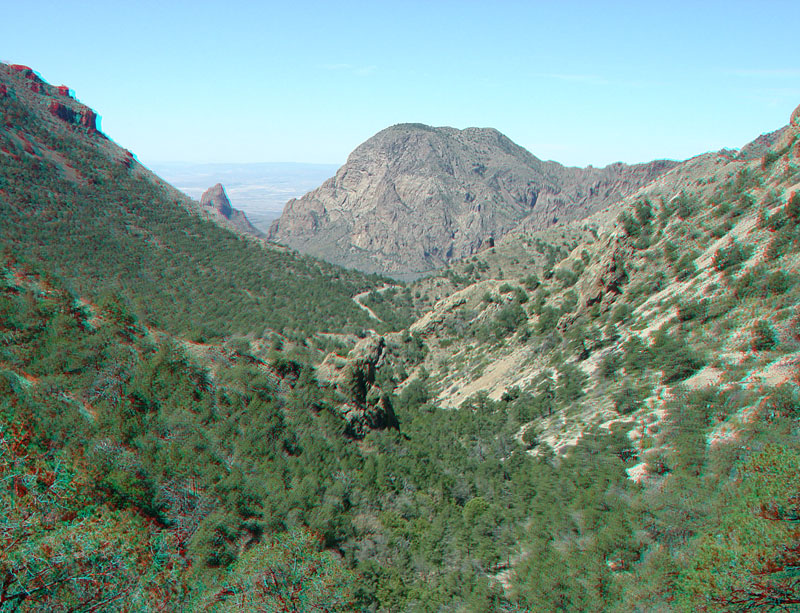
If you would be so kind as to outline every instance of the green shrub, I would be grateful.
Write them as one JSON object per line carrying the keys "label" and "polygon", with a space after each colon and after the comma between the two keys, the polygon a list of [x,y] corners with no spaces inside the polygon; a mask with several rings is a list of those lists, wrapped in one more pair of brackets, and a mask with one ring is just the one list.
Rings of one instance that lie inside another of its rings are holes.
{"label": "green shrub", "polygon": [[765,254],[767,259],[771,261],[777,260],[783,256],[789,254],[793,249],[796,250],[800,242],[793,232],[784,228],[776,232],[775,235],[768,245]]}
{"label": "green shrub", "polygon": [[715,239],[719,239],[725,236],[734,226],[734,221],[728,220],[722,223],[714,228],[711,233]]}
{"label": "green shrub", "polygon": [[674,265],[675,276],[678,281],[686,281],[697,273],[697,269],[694,261],[698,255],[697,252],[691,251],[681,256]]}
{"label": "green shrub", "polygon": [[704,321],[707,319],[709,310],[709,299],[702,299],[700,300],[688,300],[680,303],[678,307],[678,316],[679,320],[685,322],[695,320]]}
{"label": "green shrub", "polygon": [[584,371],[579,367],[570,363],[566,363],[559,368],[558,385],[556,391],[556,399],[561,405],[578,400],[584,393],[584,387],[588,379]]}
{"label": "green shrub", "polygon": [[548,306],[543,306],[540,312],[538,320],[536,324],[536,331],[539,335],[543,335],[555,330],[556,326],[557,326],[560,315],[558,311],[552,307]]}
{"label": "green shrub", "polygon": [[727,247],[720,248],[713,256],[713,264],[715,269],[719,272],[732,272],[738,269],[740,265],[748,259],[752,253],[752,247],[742,247],[733,237],[729,242]]}
{"label": "green shrub", "polygon": [[645,393],[630,381],[627,377],[618,391],[612,395],[615,409],[620,415],[627,415],[636,411],[642,408]]}
{"label": "green shrub", "polygon": [[773,419],[779,416],[792,419],[797,419],[800,415],[800,390],[797,385],[790,383],[785,383],[774,389],[767,399],[766,405],[768,418]]}
{"label": "green shrub", "polygon": [[505,337],[516,331],[521,324],[528,320],[525,312],[519,304],[515,302],[503,307],[497,314],[494,319],[492,326],[492,332],[496,338],[500,339]]}
{"label": "green shrub", "polygon": [[767,321],[763,320],[759,320],[753,325],[751,335],[752,336],[751,345],[752,350],[758,352],[772,350],[777,344],[777,338],[774,331]]}
{"label": "green shrub", "polygon": [[655,333],[652,346],[652,354],[654,358],[654,363],[662,372],[662,382],[666,384],[674,383],[687,378],[703,367],[705,362],[701,355],[690,347],[683,336],[678,333],[671,334],[663,328]]}
{"label": "green shrub", "polygon": [[522,440],[528,449],[532,449],[538,446],[540,442],[537,427],[529,426],[525,431],[522,437]]}
{"label": "green shrub", "polygon": [[784,294],[798,282],[796,275],[792,275],[783,270],[778,270],[769,275],[766,285],[769,293],[775,295]]}
{"label": "green shrub", "polygon": [[652,353],[647,345],[642,340],[639,336],[633,335],[624,343],[624,355],[623,362],[627,374],[631,374],[640,373],[650,366],[653,359]]}
{"label": "green shrub", "polygon": [[632,309],[630,305],[626,303],[623,303],[616,306],[612,312],[609,322],[614,323],[618,323],[626,321],[630,316],[632,312]]}
{"label": "green shrub", "polygon": [[692,216],[697,207],[696,200],[682,191],[678,198],[674,200],[672,204],[678,217],[683,220],[685,220]]}
{"label": "green shrub", "polygon": [[666,262],[672,265],[679,259],[680,253],[676,244],[668,240],[664,242],[663,250],[664,258]]}
{"label": "green shrub", "polygon": [[613,379],[619,369],[623,364],[623,354],[617,351],[612,351],[605,356],[603,358],[600,365],[600,374],[605,379]]}
{"label": "green shrub", "polygon": [[560,282],[563,288],[572,287],[577,281],[580,275],[575,272],[564,268],[560,268],[555,271],[554,275],[556,279]]}
{"label": "green shrub", "polygon": [[539,287],[540,283],[538,278],[535,274],[531,274],[521,279],[521,282],[525,288],[529,291],[534,291]]}

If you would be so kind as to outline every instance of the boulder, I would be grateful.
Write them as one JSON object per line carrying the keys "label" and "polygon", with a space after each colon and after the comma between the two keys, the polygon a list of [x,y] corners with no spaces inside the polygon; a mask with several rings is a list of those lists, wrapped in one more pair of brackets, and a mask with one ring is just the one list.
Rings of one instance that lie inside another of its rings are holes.
{"label": "boulder", "polygon": [[345,434],[352,438],[361,439],[371,430],[391,428],[398,429],[399,424],[389,398],[383,393],[372,402],[362,405],[354,403],[344,403],[339,410],[346,423]]}

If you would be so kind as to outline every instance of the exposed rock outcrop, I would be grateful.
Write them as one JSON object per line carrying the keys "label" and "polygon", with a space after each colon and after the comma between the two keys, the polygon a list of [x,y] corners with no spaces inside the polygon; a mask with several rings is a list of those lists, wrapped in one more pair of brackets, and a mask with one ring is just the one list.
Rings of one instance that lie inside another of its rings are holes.
{"label": "exposed rock outcrop", "polygon": [[580,294],[583,304],[588,307],[600,303],[602,310],[607,310],[621,292],[623,287],[628,281],[628,275],[626,271],[625,262],[630,258],[632,251],[618,240],[614,243],[610,243],[607,250],[598,264],[586,274],[580,288]]}
{"label": "exposed rock outcrop", "polygon": [[543,162],[494,129],[435,128],[418,124],[401,124],[385,129],[358,147],[332,179],[304,197],[290,201],[269,231],[269,239],[330,261],[370,272],[380,272],[401,276],[422,273],[444,266],[451,260],[466,257],[486,247],[526,219],[535,230],[564,220],[581,218],[630,193],[675,165],[666,161],[634,166],[616,164],[600,169],[567,168],[554,162]]}
{"label": "exposed rock outcrop", "polygon": [[746,160],[755,159],[762,156],[779,142],[783,137],[788,128],[784,127],[769,133],[763,134],[758,137],[754,140],[743,147],[740,151],[737,158]]}
{"label": "exposed rock outcrop", "polygon": [[334,354],[329,355],[317,370],[317,377],[332,383],[346,400],[337,410],[346,423],[345,432],[353,438],[363,438],[370,429],[400,428],[389,397],[375,384],[377,370],[383,365],[385,350],[385,340],[379,336],[372,336],[362,340],[352,349],[346,359]]}
{"label": "exposed rock outcrop", "polygon": [[97,116],[95,112],[90,108],[86,107],[82,111],[80,115],[80,125],[88,129],[92,133],[98,133],[97,124]]}
{"label": "exposed rock outcrop", "polygon": [[77,116],[78,116],[76,112],[63,104],[59,102],[54,101],[49,104],[49,109],[52,114],[63,121],[70,123],[75,123]]}
{"label": "exposed rock outcrop", "polygon": [[133,168],[135,161],[134,155],[131,151],[125,150],[123,156],[121,160],[122,165],[129,170]]}
{"label": "exposed rock outcrop", "polygon": [[30,76],[35,74],[33,70],[29,67],[25,65],[17,64],[8,64],[8,68],[16,72],[21,73],[27,78],[33,78]]}
{"label": "exposed rock outcrop", "polygon": [[[85,128],[90,135],[100,134],[97,128],[97,115],[92,109],[76,103],[70,106],[61,101],[53,100],[48,107],[51,114],[61,120],[71,125]],[[39,89],[33,91],[40,93]],[[77,109],[72,107],[77,105]]]}
{"label": "exposed rock outcrop", "polygon": [[[93,110],[74,99],[68,86],[64,85],[56,86],[51,85],[45,81],[30,67],[22,65],[10,65],[0,64],[0,71],[8,75],[7,82],[0,84],[0,97],[8,95],[9,89],[13,90],[13,96],[22,101],[32,102],[36,100],[40,104],[54,117],[73,128],[83,128],[91,135],[105,136],[99,131],[97,124],[97,115]],[[105,146],[110,145],[106,141]]]}

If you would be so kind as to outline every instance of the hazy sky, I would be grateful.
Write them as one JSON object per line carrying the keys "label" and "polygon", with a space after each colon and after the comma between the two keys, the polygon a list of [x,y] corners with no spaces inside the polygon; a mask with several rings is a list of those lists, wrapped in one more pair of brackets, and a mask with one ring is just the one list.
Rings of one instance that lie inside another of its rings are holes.
{"label": "hazy sky", "polygon": [[800,52],[797,47],[798,1],[654,2],[371,1],[367,2],[237,2],[116,0],[57,2],[0,0],[0,60],[30,65],[52,84],[65,84],[102,116],[102,130],[146,163],[165,160],[251,162],[259,161],[342,162],[353,148],[384,127],[405,121],[436,125],[494,127],[541,158],[577,165],[646,161],[658,157],[682,158],[721,147],[738,147],[759,134],[783,126],[800,100]]}

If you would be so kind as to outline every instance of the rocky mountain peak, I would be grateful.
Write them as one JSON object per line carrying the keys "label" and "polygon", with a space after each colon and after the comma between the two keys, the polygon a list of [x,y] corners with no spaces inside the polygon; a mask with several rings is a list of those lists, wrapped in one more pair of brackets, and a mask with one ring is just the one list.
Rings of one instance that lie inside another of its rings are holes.
{"label": "rocky mountain peak", "polygon": [[200,208],[207,213],[214,217],[224,225],[241,233],[262,237],[263,233],[253,226],[247,218],[243,211],[233,208],[222,184],[217,183],[202,194],[200,201]]}
{"label": "rocky mountain peak", "polygon": [[530,216],[541,227],[566,219],[582,218],[615,199],[622,197],[675,165],[669,161],[636,166],[617,164],[601,169],[570,169],[554,162],[544,162],[493,128],[432,127],[420,124],[397,124],[381,131],[355,149],[333,178],[303,197],[289,201],[281,217],[273,223],[268,238],[335,263],[366,271],[411,277],[442,267],[452,260],[469,256],[482,250]]}
{"label": "rocky mountain peak", "polygon": [[222,184],[218,183],[205,191],[202,195],[200,201],[201,205],[206,208],[212,209],[227,219],[230,219],[233,211],[232,207]]}

